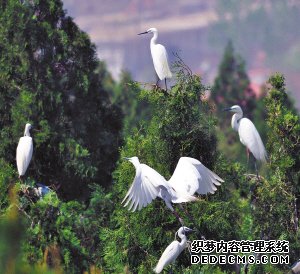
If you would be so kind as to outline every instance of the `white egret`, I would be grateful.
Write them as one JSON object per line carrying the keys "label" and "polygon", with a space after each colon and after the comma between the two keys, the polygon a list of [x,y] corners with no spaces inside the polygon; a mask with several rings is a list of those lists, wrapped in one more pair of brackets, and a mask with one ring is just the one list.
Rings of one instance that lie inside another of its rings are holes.
{"label": "white egret", "polygon": [[19,142],[17,147],[16,156],[17,167],[19,175],[19,178],[24,175],[28,167],[32,157],[33,149],[33,142],[31,137],[30,136],[30,129],[32,128],[31,124],[27,123],[25,127],[24,136],[20,138]]}
{"label": "white egret", "polygon": [[298,274],[300,274],[300,259],[298,260],[291,266],[291,271],[292,269],[293,273]]}
{"label": "white egret", "polygon": [[181,240],[181,242],[180,242],[176,240],[171,243],[165,250],[159,260],[154,270],[156,273],[160,273],[163,269],[166,266],[171,263],[173,263],[180,254],[187,246],[187,239],[186,234],[193,232],[193,230],[187,227],[181,227],[177,232],[177,233]]}
{"label": "white egret", "polygon": [[[251,152],[255,159],[266,163],[267,154],[264,145],[258,132],[252,121],[247,118],[243,118],[243,112],[240,106],[236,105],[230,107],[223,110],[236,113],[232,117],[231,125],[234,130],[238,132],[241,143],[246,146],[248,159]],[[256,168],[256,161],[255,166]]]}
{"label": "white egret", "polygon": [[51,191],[51,189],[47,186],[44,185],[40,183],[37,183],[37,187],[35,188],[34,189],[35,192],[37,196],[41,198]]}
{"label": "white egret", "polygon": [[[165,82],[166,90],[167,90],[166,78],[172,78],[172,74],[169,67],[168,60],[168,55],[166,50],[164,46],[155,42],[157,42],[158,34],[158,30],[155,28],[151,28],[144,32],[137,34],[139,35],[144,34],[153,33],[153,37],[151,39],[150,44],[150,48],[153,62],[155,70],[161,82],[164,78]],[[158,80],[156,84],[157,86],[158,82]]]}
{"label": "white egret", "polygon": [[133,213],[136,209],[141,209],[150,203],[157,197],[163,199],[166,205],[179,220],[182,224],[182,221],[179,216],[175,211],[171,203],[180,203],[194,201],[198,199],[194,195],[195,193],[202,194],[213,193],[217,190],[216,185],[218,186],[223,180],[217,175],[204,166],[201,162],[196,159],[188,157],[181,157],[172,176],[169,181],[168,181],[156,171],[147,165],[140,163],[138,157],[134,157],[130,158],[125,158],[128,160],[135,166],[136,172],[135,178],[122,203],[126,202],[124,206],[125,207],[130,203],[128,210],[132,210]]}

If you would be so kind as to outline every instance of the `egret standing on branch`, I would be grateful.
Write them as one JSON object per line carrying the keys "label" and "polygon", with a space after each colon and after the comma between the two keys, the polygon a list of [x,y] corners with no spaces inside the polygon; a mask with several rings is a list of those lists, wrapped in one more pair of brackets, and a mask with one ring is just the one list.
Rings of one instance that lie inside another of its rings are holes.
{"label": "egret standing on branch", "polygon": [[243,118],[243,112],[240,106],[236,105],[230,107],[223,110],[236,113],[232,117],[231,125],[234,130],[238,132],[241,143],[246,146],[248,161],[250,153],[251,152],[255,159],[255,166],[257,174],[258,174],[256,163],[256,160],[266,162],[267,154],[264,145],[258,132],[252,121],[247,118]]}
{"label": "egret standing on branch", "polygon": [[30,129],[32,128],[31,124],[27,123],[25,127],[24,136],[20,138],[17,148],[16,157],[17,167],[19,175],[19,178],[24,175],[28,167],[32,157],[33,149],[33,142],[31,137],[30,136]]}
{"label": "egret standing on branch", "polygon": [[153,199],[159,197],[164,200],[166,205],[179,220],[182,224],[182,220],[174,209],[171,203],[181,203],[195,201],[198,199],[194,196],[195,193],[202,194],[213,193],[217,190],[216,185],[220,185],[220,183],[224,181],[217,175],[204,166],[201,162],[193,158],[187,157],[181,157],[172,176],[169,181],[168,181],[156,171],[147,165],[140,163],[138,157],[133,157],[131,158],[125,158],[128,160],[135,166],[136,172],[135,178],[122,203],[126,202],[124,206],[126,206],[130,203],[128,210],[132,210],[133,213],[136,209],[141,209],[151,203]]}
{"label": "egret standing on branch", "polygon": [[[151,28],[144,32],[137,34],[139,35],[144,34],[153,33],[153,37],[151,39],[150,44],[150,48],[153,62],[155,70],[158,76],[161,81],[164,79],[165,81],[165,85],[167,91],[167,87],[166,78],[171,78],[172,74],[169,67],[168,61],[168,57],[167,52],[164,46],[155,42],[157,42],[158,34],[158,30],[155,28]],[[158,80],[156,84],[157,86],[158,84]]]}
{"label": "egret standing on branch", "polygon": [[187,239],[186,235],[189,233],[193,232],[193,230],[187,227],[181,227],[177,232],[177,233],[181,240],[181,242],[180,242],[176,240],[171,243],[165,250],[162,255],[154,270],[156,273],[160,273],[163,269],[166,266],[171,263],[173,263],[180,254],[187,246]]}

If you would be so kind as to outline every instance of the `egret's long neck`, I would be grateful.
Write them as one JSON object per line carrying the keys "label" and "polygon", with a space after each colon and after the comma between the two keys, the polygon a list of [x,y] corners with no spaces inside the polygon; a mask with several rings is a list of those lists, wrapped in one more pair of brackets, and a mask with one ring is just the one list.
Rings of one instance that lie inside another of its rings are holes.
{"label": "egret's long neck", "polygon": [[152,36],[151,40],[150,44],[152,45],[155,45],[157,41],[158,36],[158,32],[153,32],[153,38]]}
{"label": "egret's long neck", "polygon": [[243,116],[243,114],[237,113],[235,113],[232,117],[231,124],[232,128],[236,131],[238,131],[239,126],[239,122],[240,120]]}
{"label": "egret's long neck", "polygon": [[136,172],[140,171],[140,163],[138,159],[137,159],[133,161],[132,162],[132,163],[136,169]]}
{"label": "egret's long neck", "polygon": [[178,235],[181,239],[181,241],[179,245],[184,248],[185,246],[186,248],[187,239],[186,235],[184,233],[180,232],[179,234],[178,232]]}
{"label": "egret's long neck", "polygon": [[26,127],[24,132],[24,136],[26,136],[30,137],[30,134],[29,127]]}

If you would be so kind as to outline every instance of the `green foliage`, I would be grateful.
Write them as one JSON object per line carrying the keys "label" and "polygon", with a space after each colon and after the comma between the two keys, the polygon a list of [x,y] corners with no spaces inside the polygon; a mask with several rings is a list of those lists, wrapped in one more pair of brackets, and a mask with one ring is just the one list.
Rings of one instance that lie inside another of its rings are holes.
{"label": "green foliage", "polygon": [[293,216],[293,196],[291,190],[282,179],[278,173],[267,181],[263,180],[257,187],[256,199],[255,204],[257,210],[254,211],[255,222],[259,224],[256,228],[256,235],[259,235],[268,239],[280,239],[283,233],[291,232],[293,225],[293,221],[291,217]]}
{"label": "green foliage", "polygon": [[139,85],[133,81],[129,72],[123,71],[120,78],[121,78],[114,90],[114,96],[113,100],[122,110],[124,117],[124,123],[123,128],[124,136],[131,134],[133,128],[138,127],[141,123],[145,123],[149,122],[151,115],[151,110],[150,105],[146,99],[141,96],[141,89]]}
{"label": "green foliage", "polygon": [[[26,218],[23,218],[19,213],[19,204],[17,195],[17,188],[10,187],[12,188],[6,193],[8,197],[10,206],[9,207],[5,214],[1,216],[0,227],[0,272],[3,273],[25,273],[23,274],[53,273],[46,265],[42,263],[38,263],[34,265],[30,265],[28,261],[24,260],[23,256],[24,254],[22,251],[22,241],[26,241],[25,233],[27,224]],[[54,273],[60,273],[58,267]]]}
{"label": "green foliage", "polygon": [[64,271],[68,273],[81,273],[89,269],[91,265],[99,267],[103,264],[101,255],[103,247],[99,235],[102,235],[103,226],[107,226],[110,212],[112,211],[113,205],[109,194],[104,194],[103,190],[98,186],[94,184],[90,203],[87,208],[82,204],[76,201],[63,202],[59,200],[56,194],[52,191],[41,199],[34,201],[34,197],[26,195],[21,201],[20,206],[20,211],[24,213],[27,224],[25,239],[22,243],[22,253],[26,261],[32,265],[39,264],[44,261],[52,267],[63,267]]}
{"label": "green foliage", "polygon": [[290,244],[290,261],[292,262],[298,259],[298,255],[300,251],[299,236],[299,174],[300,130],[299,117],[292,105],[286,93],[284,76],[280,74],[276,74],[270,77],[269,82],[271,86],[265,101],[267,113],[268,135],[267,149],[269,154],[269,176],[261,180],[257,180],[254,193],[255,207],[253,216],[255,228],[254,233],[259,237],[266,239],[280,239],[289,240]]}
{"label": "green foliage", "polygon": [[283,75],[276,74],[269,79],[269,82],[272,86],[266,99],[266,106],[269,110],[268,115],[268,124],[270,128],[269,136],[268,149],[271,151],[270,160],[272,170],[278,169],[283,171],[289,181],[295,172],[299,174],[300,166],[300,124],[299,117],[296,113],[291,104],[286,93],[284,79]]}
{"label": "green foliage", "polygon": [[13,185],[15,177],[15,172],[13,168],[2,159],[0,159],[0,214],[3,214],[9,205],[8,192],[9,188]]}
{"label": "green foliage", "polygon": [[31,122],[37,130],[33,133],[34,145],[34,157],[28,171],[29,175],[48,185],[60,185],[59,194],[65,199],[87,199],[89,192],[88,184],[93,182],[103,186],[109,186],[111,182],[111,174],[118,156],[118,146],[120,138],[121,122],[122,117],[119,108],[111,104],[107,93],[110,89],[107,83],[109,78],[105,69],[99,62],[96,56],[95,48],[86,33],[80,31],[72,19],[65,14],[60,0],[34,1],[16,1],[10,0],[3,3],[0,8],[0,117],[2,144],[0,150],[0,156],[11,164],[15,162],[15,150],[18,140],[22,136],[26,122]]}

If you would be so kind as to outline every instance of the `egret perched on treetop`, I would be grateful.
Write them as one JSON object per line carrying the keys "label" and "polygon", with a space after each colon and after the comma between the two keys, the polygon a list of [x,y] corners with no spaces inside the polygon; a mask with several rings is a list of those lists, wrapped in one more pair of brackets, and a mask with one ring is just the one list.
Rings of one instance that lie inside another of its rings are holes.
{"label": "egret perched on treetop", "polygon": [[30,129],[32,128],[31,124],[27,123],[25,127],[24,136],[20,138],[17,148],[16,157],[17,166],[19,175],[19,178],[24,175],[28,167],[32,157],[33,149],[33,142],[31,137],[30,136]]}
{"label": "egret perched on treetop", "polygon": [[182,221],[170,203],[180,203],[194,201],[198,199],[194,195],[195,193],[202,194],[213,193],[217,190],[216,185],[220,185],[220,183],[224,181],[217,175],[204,166],[201,162],[196,159],[188,157],[181,157],[172,176],[169,181],[168,181],[156,171],[147,165],[140,163],[138,157],[134,157],[130,158],[125,158],[128,160],[135,166],[136,174],[133,182],[125,197],[122,202],[123,204],[127,198],[127,200],[124,206],[130,204],[128,209],[134,212],[136,209],[140,209],[151,203],[157,196],[164,200],[166,205],[179,220],[182,224]]}
{"label": "egret perched on treetop", "polygon": [[[169,67],[168,61],[168,57],[167,52],[164,46],[155,42],[157,42],[158,34],[158,30],[155,28],[151,28],[144,32],[137,34],[139,35],[144,34],[153,33],[153,37],[151,39],[150,44],[150,48],[153,62],[155,70],[160,80],[161,80],[165,79],[165,83],[166,89],[167,90],[166,78],[171,78],[172,74]],[[158,80],[156,84],[157,86],[158,82]]]}
{"label": "egret perched on treetop", "polygon": [[181,238],[181,242],[180,242],[176,240],[174,241],[166,248],[153,271],[157,272],[155,273],[160,273],[163,269],[166,266],[171,263],[175,261],[176,259],[180,254],[187,246],[187,239],[186,235],[189,233],[193,232],[193,230],[187,227],[182,226],[177,232],[178,236]]}
{"label": "egret perched on treetop", "polygon": [[[248,159],[251,152],[255,159],[266,163],[267,154],[264,145],[258,132],[252,121],[247,118],[243,118],[243,112],[240,106],[236,105],[230,107],[223,110],[236,113],[232,117],[231,125],[234,130],[238,132],[240,139],[241,143],[246,146]],[[256,162],[255,165],[256,167]]]}

